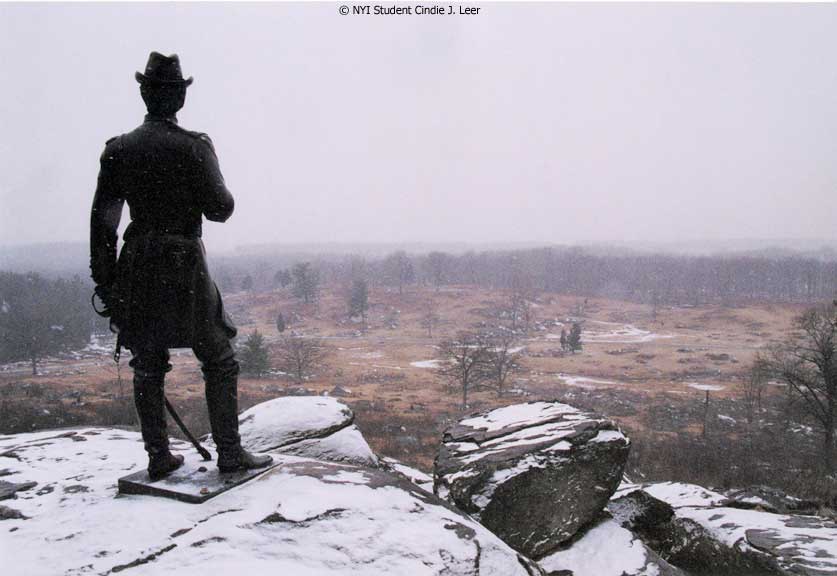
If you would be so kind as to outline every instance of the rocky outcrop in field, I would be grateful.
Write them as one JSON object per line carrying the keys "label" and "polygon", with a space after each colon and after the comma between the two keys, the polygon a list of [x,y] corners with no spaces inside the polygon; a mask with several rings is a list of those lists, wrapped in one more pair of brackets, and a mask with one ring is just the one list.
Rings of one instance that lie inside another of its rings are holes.
{"label": "rocky outcrop in field", "polygon": [[533,402],[504,407],[465,419],[445,431],[435,466],[435,492],[476,518],[515,549],[533,558],[541,558],[557,549],[584,528],[595,522],[620,482],[629,449],[629,441],[613,422],[557,402]]}
{"label": "rocky outcrop in field", "polygon": [[[0,437],[0,474],[8,485],[0,520],[0,557],[14,561],[4,562],[3,573],[9,575],[142,574],[204,575],[236,572],[307,575],[400,575],[410,574],[528,576],[544,574],[540,568],[519,554],[477,522],[407,480],[405,476],[376,467],[346,463],[369,447],[342,437],[352,424],[335,428],[335,408],[316,398],[302,399],[292,407],[301,418],[310,417],[306,434],[289,439],[275,415],[287,413],[284,399],[253,408],[255,416],[242,415],[242,432],[250,447],[263,443],[286,451],[271,450],[279,466],[242,485],[199,505],[151,496],[116,496],[116,479],[145,466],[146,458],[138,432],[107,428],[79,428]],[[185,442],[173,442],[173,449],[187,456],[187,466],[204,465]],[[317,459],[289,454],[290,446],[304,444],[306,453],[324,456]],[[315,446],[320,441],[328,450]]]}

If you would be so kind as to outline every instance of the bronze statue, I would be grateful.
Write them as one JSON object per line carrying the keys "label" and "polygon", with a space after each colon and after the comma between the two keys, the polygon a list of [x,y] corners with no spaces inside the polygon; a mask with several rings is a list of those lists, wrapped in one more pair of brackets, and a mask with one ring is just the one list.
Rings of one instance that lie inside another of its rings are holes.
{"label": "bronze statue", "polygon": [[[142,125],[132,131],[108,140],[100,160],[100,170],[91,215],[91,270],[97,293],[109,312],[113,328],[118,332],[118,344],[131,350],[134,375],[134,398],[149,459],[148,472],[152,479],[159,479],[182,465],[184,457],[171,454],[166,429],[163,394],[165,373],[171,370],[169,348],[191,347],[201,364],[212,435],[218,451],[218,466],[221,472],[264,467],[272,462],[271,456],[256,456],[242,449],[238,429],[237,383],[239,368],[230,340],[237,332],[224,310],[221,296],[208,271],[201,235],[202,218],[224,223],[231,215],[235,204],[221,174],[212,142],[206,134],[188,131],[178,126],[176,114],[184,104],[186,90],[193,78],[183,79],[178,55],[165,56],[152,51],[144,73],[135,73],[148,112]],[[128,203],[131,220],[124,234],[124,244],[117,261],[117,230],[124,202]]]}

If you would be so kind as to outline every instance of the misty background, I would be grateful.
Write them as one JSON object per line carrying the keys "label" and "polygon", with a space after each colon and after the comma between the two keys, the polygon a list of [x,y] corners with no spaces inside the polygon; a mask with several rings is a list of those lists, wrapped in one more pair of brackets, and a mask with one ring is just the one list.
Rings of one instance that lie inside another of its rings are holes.
{"label": "misty background", "polygon": [[0,60],[5,88],[0,94],[0,240],[5,260],[32,257],[31,244],[73,242],[79,257],[86,256],[90,207],[104,141],[142,123],[144,108],[133,72],[143,70],[149,51],[180,54],[184,75],[196,78],[179,118],[182,127],[206,132],[213,138],[227,183],[237,200],[236,212],[226,225],[206,224],[203,235],[209,251],[226,252],[252,245],[352,247],[376,242],[391,246],[606,244],[693,250],[772,245],[810,249],[837,245],[833,222],[837,199],[837,5],[483,4],[478,16],[340,16],[337,3],[275,4],[147,4],[0,4]]}

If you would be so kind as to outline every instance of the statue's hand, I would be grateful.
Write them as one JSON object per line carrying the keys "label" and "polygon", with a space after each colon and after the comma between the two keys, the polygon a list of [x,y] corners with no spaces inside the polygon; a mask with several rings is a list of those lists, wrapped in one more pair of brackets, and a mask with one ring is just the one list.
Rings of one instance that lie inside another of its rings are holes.
{"label": "statue's hand", "polygon": [[[112,313],[112,295],[110,286],[102,285],[97,285],[94,290],[94,299],[93,306],[96,313],[103,317],[110,317]],[[95,297],[98,297],[102,304],[102,308],[100,309],[95,306]]]}

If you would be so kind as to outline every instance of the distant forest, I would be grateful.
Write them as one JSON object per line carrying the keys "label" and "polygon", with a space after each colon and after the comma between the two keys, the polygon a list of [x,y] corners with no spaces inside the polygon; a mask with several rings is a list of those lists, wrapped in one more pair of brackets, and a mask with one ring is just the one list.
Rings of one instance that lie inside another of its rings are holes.
{"label": "distant forest", "polygon": [[[764,301],[808,303],[829,300],[837,295],[837,261],[795,256],[698,256],[630,254],[599,254],[580,248],[543,248],[526,250],[471,252],[452,254],[443,252],[415,255],[400,251],[381,258],[350,256],[309,258],[324,284],[348,284],[357,277],[365,278],[371,285],[401,287],[418,284],[427,286],[472,285],[487,288],[562,293],[586,297],[608,297],[652,304],[681,305],[728,304]],[[223,290],[240,289],[241,276],[252,274],[248,288],[269,289],[276,285],[284,263],[263,253],[257,257],[225,258],[216,265],[216,276]]]}

